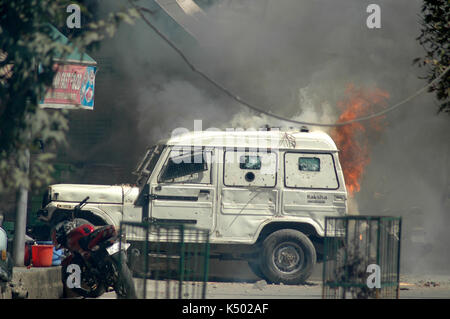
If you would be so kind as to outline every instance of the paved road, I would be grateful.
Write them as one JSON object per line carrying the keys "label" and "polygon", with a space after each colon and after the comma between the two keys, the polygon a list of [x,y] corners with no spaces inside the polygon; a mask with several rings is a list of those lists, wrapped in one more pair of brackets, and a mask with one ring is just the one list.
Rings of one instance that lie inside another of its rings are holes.
{"label": "paved road", "polygon": [[[261,282],[251,283],[210,282],[207,283],[206,299],[307,299],[322,299],[322,289],[321,282],[316,282],[312,281],[309,285],[292,286],[280,285],[269,285],[262,281]],[[446,284],[440,283],[436,287],[428,286],[429,280],[423,284],[418,283],[412,284],[406,283],[401,285],[400,295],[400,299],[426,299],[431,298],[435,299],[440,298],[450,299],[450,285],[448,279]],[[153,299],[155,295],[155,281],[147,281],[147,297]],[[166,298],[164,282],[159,282],[159,290],[160,292],[158,298],[162,299]],[[114,291],[103,295],[101,299],[116,299]],[[172,285],[169,296],[176,296]],[[188,299],[193,297],[185,294],[184,298]],[[193,299],[199,295],[195,294]],[[136,279],[137,283],[140,280]],[[140,293],[143,290],[139,289]]]}
{"label": "paved road", "polygon": [[[219,264],[211,264],[210,278],[213,279],[207,284],[206,299],[322,299],[321,272],[322,269],[320,263],[316,268],[307,285],[289,286],[291,285],[276,285],[268,284],[252,274],[245,263],[240,264],[233,263],[222,262]],[[400,299],[419,298],[450,298],[450,275],[445,276],[441,275],[405,276],[401,275],[401,282]],[[159,281],[147,280],[147,297],[154,298],[156,294],[156,287],[158,292],[158,298],[167,298],[167,296],[176,296],[177,282],[171,282],[168,287],[166,281]],[[183,290],[187,293],[183,298],[198,298],[201,294],[201,287],[195,286],[188,282]],[[142,279],[135,279],[137,290],[142,293]],[[116,298],[114,293],[103,294],[102,299]],[[235,269],[241,269],[238,274]]]}

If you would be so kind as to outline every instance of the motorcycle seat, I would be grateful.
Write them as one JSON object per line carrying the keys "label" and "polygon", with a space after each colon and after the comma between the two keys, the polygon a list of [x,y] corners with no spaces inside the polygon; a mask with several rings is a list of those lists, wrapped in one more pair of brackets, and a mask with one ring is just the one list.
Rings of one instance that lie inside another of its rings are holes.
{"label": "motorcycle seat", "polygon": [[114,226],[110,225],[106,225],[96,229],[91,233],[87,236],[80,239],[79,242],[80,247],[84,250],[90,250],[98,244],[111,239],[115,239],[117,236],[117,232]]}

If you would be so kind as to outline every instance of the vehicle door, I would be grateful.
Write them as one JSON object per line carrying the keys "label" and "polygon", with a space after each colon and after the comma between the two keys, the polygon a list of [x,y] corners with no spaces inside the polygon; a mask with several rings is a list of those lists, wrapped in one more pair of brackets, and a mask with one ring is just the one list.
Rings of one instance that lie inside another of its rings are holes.
{"label": "vehicle door", "polygon": [[151,200],[150,209],[151,218],[164,223],[181,223],[190,225],[195,227],[212,231],[214,227],[214,213],[216,193],[216,188],[214,185],[214,175],[215,167],[212,158],[214,153],[214,149],[198,148],[194,149],[173,147],[166,152],[166,156],[162,159],[164,163],[159,172],[154,176],[150,186],[150,196]]}
{"label": "vehicle door", "polygon": [[277,176],[278,156],[276,151],[272,150],[260,150],[238,149],[227,149],[223,150],[223,166],[220,195],[220,214],[218,217],[218,226],[222,236],[245,240],[249,240],[254,237],[259,224],[268,218],[275,216],[277,212],[279,190],[277,187]]}
{"label": "vehicle door", "polygon": [[335,157],[333,153],[316,152],[286,151],[283,156],[284,172],[284,188],[282,196],[282,214],[287,215],[311,217],[316,220],[322,220],[325,215],[336,215],[339,209],[345,209],[345,196],[344,187],[340,182],[338,177]]}

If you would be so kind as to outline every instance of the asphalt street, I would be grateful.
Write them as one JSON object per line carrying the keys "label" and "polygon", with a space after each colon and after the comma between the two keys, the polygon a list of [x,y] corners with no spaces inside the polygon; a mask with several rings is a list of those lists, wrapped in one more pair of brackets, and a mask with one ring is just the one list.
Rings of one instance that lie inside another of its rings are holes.
{"label": "asphalt street", "polygon": [[[253,275],[245,263],[233,262],[211,262],[210,279],[206,286],[206,299],[318,299],[322,299],[322,265],[318,264],[315,269],[313,274],[307,284],[303,285],[290,285],[268,284],[264,281]],[[400,299],[407,299],[450,298],[450,275],[401,275],[400,294]],[[167,291],[175,289],[177,283],[173,281],[167,287],[167,281],[161,281],[147,280],[147,297],[152,298],[158,296],[158,298],[165,298]],[[187,294],[183,298],[196,298],[198,295],[198,286],[196,293],[189,295],[190,287],[191,282],[185,282]],[[139,294],[143,294],[143,280],[135,277],[135,284]],[[110,292],[99,297],[102,299],[116,299],[115,292]],[[176,294],[170,293],[170,297]],[[235,269],[240,269],[239,273]],[[158,289],[158,295],[155,294]]]}

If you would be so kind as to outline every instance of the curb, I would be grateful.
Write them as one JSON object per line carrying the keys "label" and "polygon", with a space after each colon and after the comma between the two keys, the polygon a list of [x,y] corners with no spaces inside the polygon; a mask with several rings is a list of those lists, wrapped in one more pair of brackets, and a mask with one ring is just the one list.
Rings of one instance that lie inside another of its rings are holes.
{"label": "curb", "polygon": [[33,267],[29,268],[25,267],[13,267],[13,273],[12,280],[6,283],[0,284],[0,299],[58,299],[63,297],[63,287],[61,275],[61,266],[54,266],[52,267]]}

